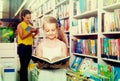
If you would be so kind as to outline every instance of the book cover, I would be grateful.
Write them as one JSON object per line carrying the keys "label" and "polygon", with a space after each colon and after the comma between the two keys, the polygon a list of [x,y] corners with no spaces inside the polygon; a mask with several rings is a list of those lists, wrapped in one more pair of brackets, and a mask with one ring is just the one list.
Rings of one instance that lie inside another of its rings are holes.
{"label": "book cover", "polygon": [[82,58],[80,57],[75,56],[72,64],[71,67],[72,70],[78,70],[80,65],[82,61]]}
{"label": "book cover", "polygon": [[114,80],[115,81],[119,81],[120,79],[120,68],[117,66],[112,66],[113,74],[114,72],[114,78],[113,76]]}
{"label": "book cover", "polygon": [[45,63],[49,65],[55,64],[59,64],[62,63],[63,64],[67,62],[70,58],[70,56],[62,57],[57,56],[59,57],[53,57],[55,58],[51,59],[44,57],[40,58],[36,56],[32,55],[32,57],[31,57],[34,62],[37,63],[35,62]]}
{"label": "book cover", "polygon": [[83,39],[77,39],[76,46],[76,48],[75,53],[79,53],[82,54],[83,52]]}
{"label": "book cover", "polygon": [[32,27],[30,26],[29,26],[24,29],[28,32],[30,32],[30,31]]}

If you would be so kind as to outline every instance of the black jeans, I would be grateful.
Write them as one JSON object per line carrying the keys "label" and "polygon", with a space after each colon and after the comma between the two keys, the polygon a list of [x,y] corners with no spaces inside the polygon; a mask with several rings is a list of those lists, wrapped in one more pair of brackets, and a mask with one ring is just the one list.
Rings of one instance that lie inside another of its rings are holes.
{"label": "black jeans", "polygon": [[18,50],[17,48],[20,60],[20,67],[21,65],[20,70],[20,81],[28,81],[28,65],[30,61],[32,53],[32,45],[28,45],[20,44],[18,46]]}

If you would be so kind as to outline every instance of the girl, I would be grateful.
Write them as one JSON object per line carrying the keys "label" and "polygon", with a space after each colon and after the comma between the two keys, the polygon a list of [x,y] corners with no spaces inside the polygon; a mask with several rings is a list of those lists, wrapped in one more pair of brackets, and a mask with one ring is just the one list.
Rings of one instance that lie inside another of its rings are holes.
{"label": "girl", "polygon": [[18,48],[18,52],[20,60],[21,67],[20,68],[20,81],[28,81],[28,76],[27,78],[28,74],[27,76],[28,71],[27,70],[29,62],[31,58],[32,52],[32,48],[33,40],[34,36],[39,32],[34,28],[31,28],[30,31],[25,30],[32,25],[30,25],[31,16],[31,12],[28,10],[23,10],[21,13],[21,23],[18,24],[17,31],[17,38]]}
{"label": "girl", "polygon": [[[41,42],[38,46],[36,50],[37,56],[40,57],[46,57],[50,59],[54,58],[52,57],[61,56],[68,56],[67,45],[66,45],[67,43],[65,38],[65,34],[64,36],[63,32],[58,26],[57,20],[54,17],[48,16],[44,18],[43,25],[43,29],[46,36],[46,39]],[[56,68],[60,68],[62,69],[49,69],[51,68],[45,69],[41,69],[40,71],[39,80],[37,81],[60,81],[58,80],[62,81],[66,81],[66,74],[65,70],[61,68],[62,67],[67,67],[68,65],[68,61],[67,63],[63,65],[59,64],[57,65],[53,65],[53,67],[55,66]],[[44,64],[38,63],[39,68],[43,68]]]}

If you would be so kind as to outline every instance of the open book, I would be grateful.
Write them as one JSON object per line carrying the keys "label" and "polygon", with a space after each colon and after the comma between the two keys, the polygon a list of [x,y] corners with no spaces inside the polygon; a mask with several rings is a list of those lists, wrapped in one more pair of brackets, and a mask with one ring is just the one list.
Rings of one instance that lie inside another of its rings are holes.
{"label": "open book", "polygon": [[45,63],[50,65],[53,64],[58,64],[62,63],[63,64],[67,62],[69,60],[70,56],[62,57],[54,57],[54,58],[50,60],[50,59],[44,57],[40,58],[36,57],[38,56],[33,56],[32,54],[32,60],[35,62]]}

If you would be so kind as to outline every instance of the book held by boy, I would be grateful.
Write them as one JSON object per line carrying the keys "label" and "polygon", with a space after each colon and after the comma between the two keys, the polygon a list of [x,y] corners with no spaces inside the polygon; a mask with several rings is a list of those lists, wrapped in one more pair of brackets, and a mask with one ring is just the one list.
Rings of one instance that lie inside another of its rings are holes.
{"label": "book held by boy", "polygon": [[32,55],[32,59],[34,62],[38,62],[43,63],[50,65],[55,64],[61,64],[59,63],[63,64],[67,62],[70,58],[70,56],[63,57],[57,56],[59,57],[55,57],[51,59],[44,57],[39,58],[39,57]]}

